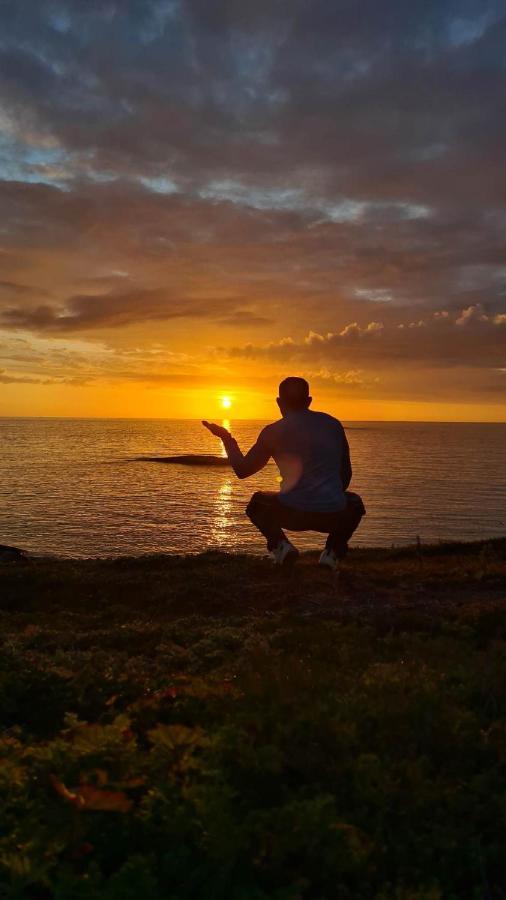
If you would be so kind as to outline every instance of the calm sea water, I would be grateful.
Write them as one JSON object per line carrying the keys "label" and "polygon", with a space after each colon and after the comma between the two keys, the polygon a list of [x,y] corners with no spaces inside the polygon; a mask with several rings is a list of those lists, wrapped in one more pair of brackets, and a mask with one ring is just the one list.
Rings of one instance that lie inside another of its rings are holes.
{"label": "calm sea water", "polygon": [[[156,420],[0,419],[1,477],[0,496],[2,512],[0,543],[17,545],[31,551],[74,556],[137,554],[152,552],[198,552],[212,547],[233,551],[264,552],[262,541],[245,517],[244,508],[253,490],[277,488],[277,468],[271,463],[262,473],[241,482],[226,468],[194,468],[135,460],[135,456],[221,452],[221,445],[196,422]],[[354,545],[384,545],[412,543],[418,534],[423,541],[478,539],[506,534],[506,424],[360,423],[347,425],[354,472],[352,488],[362,495],[368,512],[353,540]],[[252,444],[263,422],[239,421],[230,425],[244,451]],[[296,544],[307,548],[322,545],[322,535],[296,535]]]}

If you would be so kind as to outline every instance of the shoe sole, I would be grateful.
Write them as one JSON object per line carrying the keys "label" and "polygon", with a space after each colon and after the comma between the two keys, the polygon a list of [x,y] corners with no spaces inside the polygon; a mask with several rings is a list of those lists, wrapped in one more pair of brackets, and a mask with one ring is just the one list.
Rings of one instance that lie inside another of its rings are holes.
{"label": "shoe sole", "polygon": [[294,549],[289,551],[285,557],[282,562],[277,562],[273,561],[273,565],[277,568],[284,569],[291,569],[298,560],[300,555],[298,550]]}
{"label": "shoe sole", "polygon": [[295,549],[290,551],[285,558],[282,564],[282,567],[292,567],[298,560],[300,555],[299,551]]}
{"label": "shoe sole", "polygon": [[328,571],[335,572],[339,570],[339,563],[332,565],[328,563],[319,561],[318,563],[319,567],[323,569],[327,569]]}

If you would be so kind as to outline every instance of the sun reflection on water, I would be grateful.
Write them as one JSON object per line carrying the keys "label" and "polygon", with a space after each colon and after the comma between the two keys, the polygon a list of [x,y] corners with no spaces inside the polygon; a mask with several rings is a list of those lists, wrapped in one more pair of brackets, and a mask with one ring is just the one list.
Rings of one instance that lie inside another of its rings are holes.
{"label": "sun reflection on water", "polygon": [[[222,426],[228,430],[229,432],[231,429],[231,423],[229,419],[223,419],[222,422]],[[227,456],[225,448],[222,443],[221,448],[221,454],[222,458]]]}
{"label": "sun reflection on water", "polygon": [[212,533],[213,539],[218,544],[230,542],[230,529],[233,523],[232,514],[232,497],[233,487],[231,478],[227,477],[219,486],[216,498],[215,507],[212,523]]}

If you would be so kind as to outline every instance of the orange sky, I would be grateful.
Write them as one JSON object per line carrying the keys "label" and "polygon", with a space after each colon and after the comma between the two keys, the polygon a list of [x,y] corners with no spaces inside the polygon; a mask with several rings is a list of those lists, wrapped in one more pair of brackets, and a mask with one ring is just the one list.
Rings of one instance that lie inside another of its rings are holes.
{"label": "orange sky", "polygon": [[[158,389],[148,392],[142,388],[134,390],[123,387],[106,389],[83,389],[77,407],[72,389],[62,387],[48,395],[47,391],[17,389],[8,392],[2,397],[1,414],[5,416],[48,416],[126,418],[223,419],[224,413],[218,394],[204,390],[198,391],[178,389],[174,395],[166,390]],[[345,421],[420,421],[505,422],[504,405],[461,404],[363,400],[359,401],[341,401],[331,394],[314,391],[313,408],[325,410]],[[229,415],[231,421],[250,418],[274,421],[280,415],[274,400],[269,396],[239,391]]]}

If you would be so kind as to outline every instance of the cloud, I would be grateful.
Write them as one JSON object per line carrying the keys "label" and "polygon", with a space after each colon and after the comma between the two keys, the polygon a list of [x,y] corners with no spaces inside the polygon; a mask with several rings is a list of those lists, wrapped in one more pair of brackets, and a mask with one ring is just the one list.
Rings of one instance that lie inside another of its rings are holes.
{"label": "cloud", "polygon": [[0,371],[0,383],[5,384],[47,384],[49,381],[41,379],[23,376],[19,376],[11,375],[3,371]]}
{"label": "cloud", "polygon": [[[233,310],[233,302],[226,298],[179,298],[162,289],[150,289],[134,288],[128,291],[120,292],[113,291],[101,294],[84,294],[71,297],[60,307],[45,304],[30,308],[17,307],[4,309],[0,314],[1,327],[53,333],[120,327],[142,322],[180,318],[217,318],[231,324],[263,324],[270,321],[247,311]],[[232,310],[227,318],[221,318],[228,309]]]}
{"label": "cloud", "polygon": [[322,368],[317,370],[307,372],[306,374],[312,385],[335,386],[353,389],[369,387],[379,380],[370,377],[362,370],[358,370],[332,371],[327,368]]}
{"label": "cloud", "polygon": [[259,315],[252,311],[239,309],[227,316],[219,320],[220,323],[232,326],[247,327],[263,326],[272,324],[273,320],[265,316]]}
{"label": "cloud", "polygon": [[348,324],[339,334],[339,337],[350,340],[355,340],[380,334],[384,328],[383,322],[370,322],[364,327],[359,326],[356,322]]}
{"label": "cloud", "polygon": [[[131,182],[89,185],[80,184],[68,192],[51,186],[0,182],[0,200],[5,216],[3,268],[11,283],[21,283],[17,275],[22,267],[30,279],[32,293],[4,293],[3,306],[11,309],[4,322],[65,330],[74,326],[101,327],[103,316],[96,310],[97,302],[90,300],[89,314],[72,299],[102,294],[104,313],[115,310],[114,328],[132,322],[180,315],[183,303],[191,316],[194,295],[208,294],[211,316],[221,314],[240,329],[254,324],[252,317],[235,314],[240,310],[251,310],[259,325],[285,317],[288,302],[301,324],[314,330],[356,317],[357,322],[377,305],[377,291],[388,291],[389,300],[381,302],[383,319],[387,307],[418,305],[439,308],[481,304],[499,314],[504,306],[500,236],[484,222],[454,222],[450,240],[448,227],[439,218],[429,223],[409,219],[379,233],[365,223],[327,223],[310,227],[312,221],[305,211],[245,209],[233,203],[180,196],[159,196]],[[483,291],[474,279],[469,285],[460,271],[472,255],[482,260]],[[129,293],[130,317],[118,314],[123,302],[114,297]],[[56,301],[35,303],[37,296],[44,302],[49,293]]]}
{"label": "cloud", "polygon": [[201,360],[188,354],[174,353],[159,345],[124,348],[112,348],[106,344],[62,336],[64,335],[21,338],[8,332],[0,333],[0,357],[10,369],[0,369],[0,384],[37,384],[49,386],[63,385],[80,387],[98,384],[113,384],[138,383],[153,387],[161,386],[165,384],[205,386],[209,383],[209,366],[204,371]]}
{"label": "cloud", "polygon": [[[309,179],[323,180],[326,185],[346,182],[353,193],[405,200],[409,194],[440,197],[454,191],[465,170],[470,177],[468,191],[491,194],[500,166],[497,143],[504,27],[500,2],[467,2],[465,17],[458,16],[450,2],[412,3],[408,17],[401,2],[366,0],[360,17],[352,14],[349,5],[326,0],[261,3],[254,14],[248,2],[210,4],[188,0],[169,4],[161,2],[106,4],[103,8],[70,0],[56,7],[47,0],[28,0],[22,23],[16,13],[14,0],[7,0],[3,13],[6,38],[3,47],[4,103],[23,124],[19,138],[53,143],[91,170],[156,177],[164,175],[203,184],[217,177],[274,177],[306,169]],[[481,156],[494,166],[475,178],[472,156],[481,141]]]}
{"label": "cloud", "polygon": [[423,363],[444,368],[462,365],[489,368],[503,364],[506,357],[506,315],[487,316],[479,307],[469,307],[453,316],[437,311],[430,318],[385,325],[380,322],[371,322],[362,328],[355,322],[344,327],[341,331],[322,334],[311,332],[301,341],[295,341],[290,337],[263,345],[248,344],[218,351],[228,353],[232,358],[315,361],[330,361],[340,366],[349,364],[367,369]]}
{"label": "cloud", "polygon": [[6,385],[17,384],[40,385],[51,385],[64,384],[78,386],[82,386],[87,383],[85,379],[76,377],[56,379],[50,378],[43,378],[13,374],[9,373],[4,370],[0,370],[0,383]]}
{"label": "cloud", "polygon": [[37,289],[24,284],[18,283],[14,281],[4,280],[0,280],[0,292],[8,294],[19,295],[32,295],[38,293]]}

